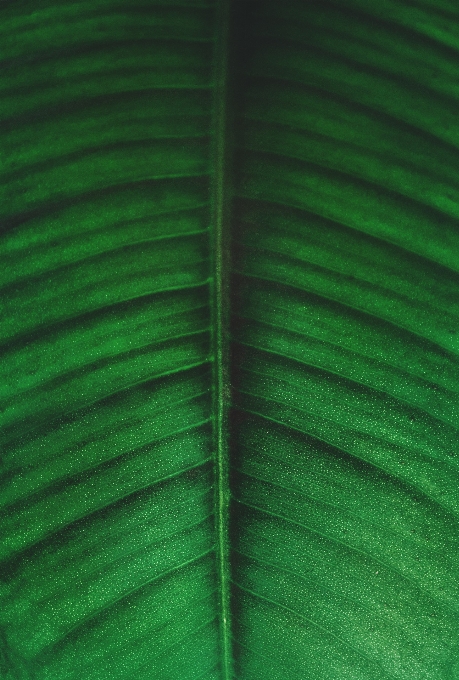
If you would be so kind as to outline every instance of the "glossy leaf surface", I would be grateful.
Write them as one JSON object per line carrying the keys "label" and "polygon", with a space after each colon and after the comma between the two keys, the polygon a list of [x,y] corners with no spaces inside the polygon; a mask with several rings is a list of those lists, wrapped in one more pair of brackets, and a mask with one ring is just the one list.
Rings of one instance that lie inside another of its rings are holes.
{"label": "glossy leaf surface", "polygon": [[97,0],[76,2],[23,0],[0,6],[1,112],[1,407],[0,678],[7,680],[379,680],[457,680],[459,676],[459,405],[459,122],[459,11],[450,0],[304,2],[300,1]]}

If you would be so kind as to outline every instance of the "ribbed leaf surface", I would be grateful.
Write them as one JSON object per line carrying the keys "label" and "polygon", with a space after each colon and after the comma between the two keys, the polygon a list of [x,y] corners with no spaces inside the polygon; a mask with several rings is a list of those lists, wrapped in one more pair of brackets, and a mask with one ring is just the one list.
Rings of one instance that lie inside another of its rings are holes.
{"label": "ribbed leaf surface", "polygon": [[0,8],[0,299],[2,310],[0,329],[0,680],[458,680],[459,676],[459,141],[459,11],[451,0],[336,0],[317,3],[303,0],[93,0],[6,1]]}
{"label": "ribbed leaf surface", "polygon": [[[428,37],[386,14],[383,21],[376,21],[380,5],[356,7],[354,3],[265,2],[254,6],[251,16],[244,108],[240,113],[239,166],[235,227],[235,363],[238,375],[234,490],[237,519],[234,524],[235,636],[239,679],[306,679],[457,678],[459,577],[458,362],[459,243],[458,217],[457,87],[458,57],[444,41]],[[442,18],[429,10],[430,28]]]}
{"label": "ribbed leaf surface", "polygon": [[2,298],[5,318],[1,329],[2,369],[2,555],[1,618],[6,641],[1,678],[73,679],[90,678],[217,678],[218,654],[212,482],[211,383],[209,335],[209,143],[213,13],[205,3],[143,2],[9,3],[2,10],[2,151]]}

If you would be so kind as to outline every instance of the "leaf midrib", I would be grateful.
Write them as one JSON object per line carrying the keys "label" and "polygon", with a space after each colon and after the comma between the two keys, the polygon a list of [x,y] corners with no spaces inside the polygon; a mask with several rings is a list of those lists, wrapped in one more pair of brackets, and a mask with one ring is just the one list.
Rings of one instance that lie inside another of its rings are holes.
{"label": "leaf midrib", "polygon": [[216,28],[214,37],[213,92],[212,121],[214,133],[212,143],[212,166],[214,170],[211,181],[211,212],[210,231],[212,274],[210,282],[211,305],[213,389],[212,398],[213,434],[216,467],[215,492],[215,515],[217,540],[218,600],[223,680],[229,680],[233,677],[232,660],[230,602],[229,529],[229,505],[230,499],[229,480],[228,431],[229,360],[228,248],[229,243],[228,224],[229,201],[228,164],[228,122],[227,118],[228,86],[228,59],[230,20],[230,0],[221,0],[216,7]]}

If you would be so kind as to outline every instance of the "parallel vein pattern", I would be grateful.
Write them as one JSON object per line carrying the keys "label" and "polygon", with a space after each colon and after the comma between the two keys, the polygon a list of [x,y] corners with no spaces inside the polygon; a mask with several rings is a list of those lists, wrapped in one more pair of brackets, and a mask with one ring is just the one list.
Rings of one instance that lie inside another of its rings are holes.
{"label": "parallel vein pattern", "polygon": [[266,1],[246,10],[251,42],[246,51],[246,81],[238,167],[240,171],[235,221],[234,326],[236,380],[234,467],[234,638],[237,676],[246,680],[301,680],[448,679],[458,678],[459,552],[458,440],[459,359],[459,217],[458,42],[459,15],[451,3],[412,2],[409,10],[396,3]]}
{"label": "parallel vein pattern", "polygon": [[213,506],[209,289],[209,150],[213,9],[207,2],[108,1],[71,3],[45,0],[32,3],[5,2],[0,10],[1,76],[1,274],[1,487],[0,676],[6,680],[35,680],[216,678],[220,677]]}
{"label": "parallel vein pattern", "polygon": [[[8,680],[459,680],[459,122],[459,13],[454,0],[322,0],[235,0],[234,47],[226,45],[230,3],[223,0],[6,0],[0,7],[0,448],[0,679]],[[229,240],[229,162],[234,144],[235,195]],[[232,397],[230,459],[226,408]],[[227,81],[234,90],[229,100],[240,112],[227,111]],[[225,278],[232,250],[231,292]],[[232,535],[226,535],[230,494]],[[230,135],[226,120],[237,119]]]}

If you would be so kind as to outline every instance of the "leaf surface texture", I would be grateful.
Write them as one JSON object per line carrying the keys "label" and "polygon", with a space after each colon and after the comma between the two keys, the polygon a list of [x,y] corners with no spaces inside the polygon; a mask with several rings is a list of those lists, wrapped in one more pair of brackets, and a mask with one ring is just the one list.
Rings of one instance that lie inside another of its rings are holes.
{"label": "leaf surface texture", "polygon": [[300,1],[101,0],[74,2],[5,2],[0,9],[1,260],[0,679],[11,680],[450,680],[459,679],[459,457],[459,238],[458,9],[450,0],[304,2]]}

